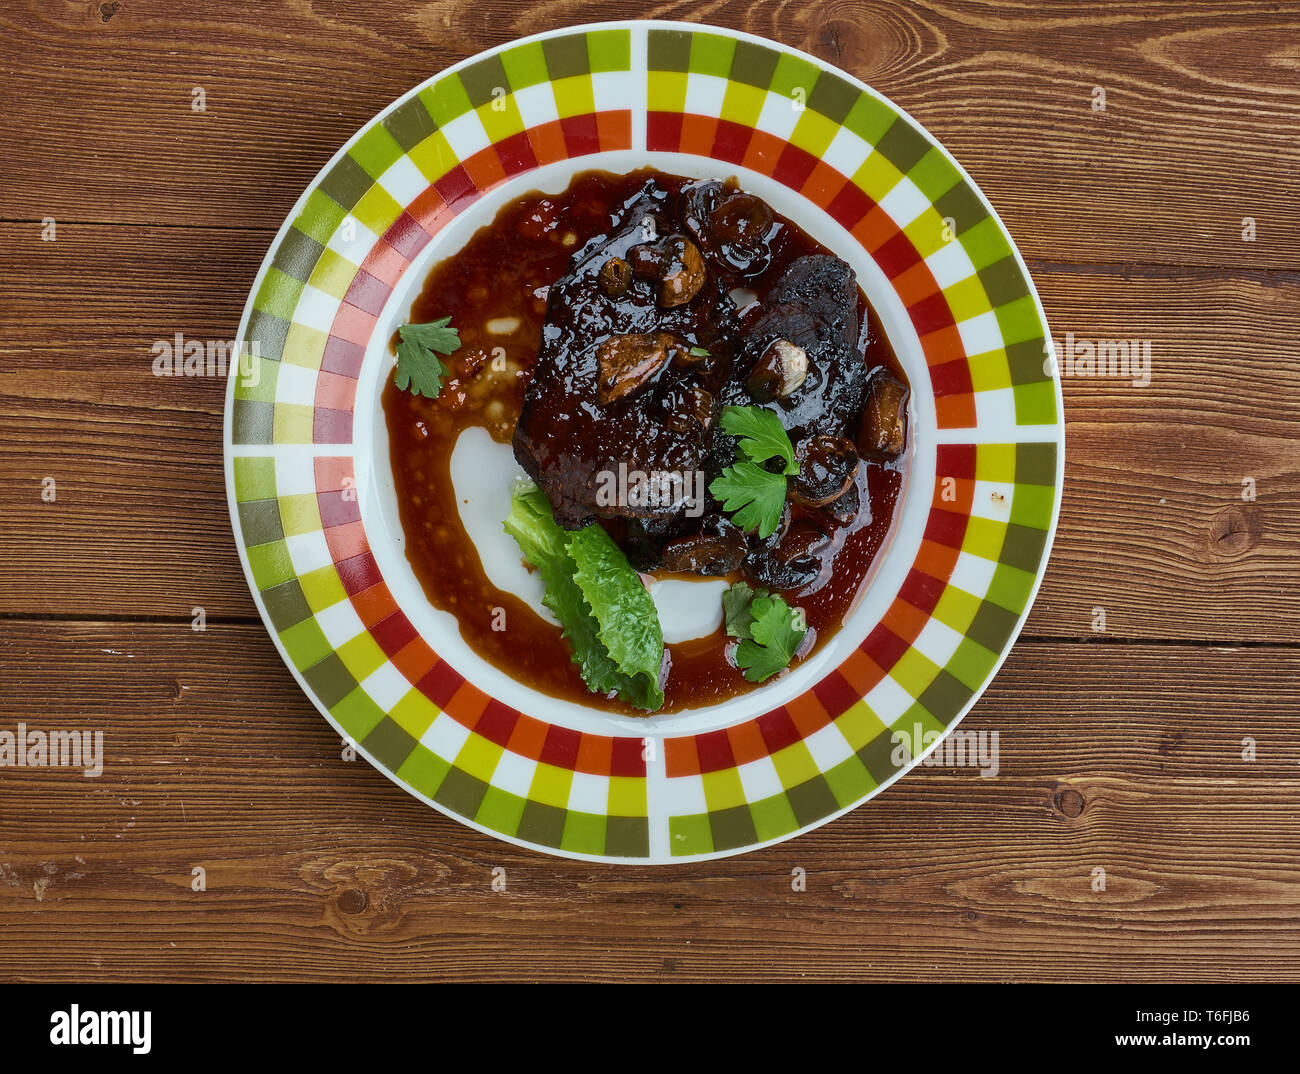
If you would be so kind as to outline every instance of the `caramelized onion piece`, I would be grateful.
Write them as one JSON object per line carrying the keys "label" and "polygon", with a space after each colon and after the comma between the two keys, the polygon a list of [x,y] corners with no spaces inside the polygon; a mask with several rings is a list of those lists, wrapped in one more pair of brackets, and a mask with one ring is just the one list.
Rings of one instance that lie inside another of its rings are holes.
{"label": "caramelized onion piece", "polygon": [[632,277],[632,269],[629,263],[621,258],[612,257],[603,264],[600,270],[598,278],[601,288],[608,297],[616,298],[622,296],[629,288]]}
{"label": "caramelized onion piece", "polygon": [[857,440],[859,452],[864,458],[893,459],[902,455],[906,445],[906,404],[910,390],[888,371],[881,369],[869,383]]}

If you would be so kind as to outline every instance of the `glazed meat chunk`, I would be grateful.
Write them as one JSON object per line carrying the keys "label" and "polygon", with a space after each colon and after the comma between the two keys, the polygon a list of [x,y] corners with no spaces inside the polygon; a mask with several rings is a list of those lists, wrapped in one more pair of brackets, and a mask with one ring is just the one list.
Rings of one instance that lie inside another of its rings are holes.
{"label": "glazed meat chunk", "polygon": [[[857,436],[869,388],[858,283],[849,264],[829,254],[807,254],[773,265],[773,247],[783,240],[770,210],[759,200],[715,182],[690,184],[673,196],[651,181],[612,215],[612,227],[575,254],[565,274],[550,289],[539,357],[514,435],[515,456],[546,494],[559,524],[572,529],[603,518],[635,567],[722,576],[738,571],[771,588],[792,589],[816,579],[836,546],[830,534],[870,510],[860,478]],[[801,462],[778,531],[765,539],[739,530],[707,487],[738,458],[736,440],[721,428],[722,406],[767,406],[780,417]],[[684,479],[638,499],[630,481],[637,475],[680,475]],[[752,285],[761,298],[739,315],[728,292]]]}
{"label": "glazed meat chunk", "polygon": [[854,437],[863,404],[869,371],[859,347],[858,289],[854,273],[846,262],[828,255],[808,255],[794,260],[772,287],[756,318],[745,326],[736,372],[723,396],[725,404],[752,405],[759,401],[775,410],[795,443],[807,436]]}
{"label": "glazed meat chunk", "polygon": [[[551,285],[538,359],[512,442],[517,460],[544,491],[561,526],[576,529],[598,517],[629,519],[659,531],[693,510],[698,482],[692,481],[710,453],[724,385],[739,332],[734,304],[707,268],[695,243],[676,227],[668,195],[651,181],[617,213],[611,230],[576,253],[565,275]],[[654,479],[635,493],[636,474]]]}

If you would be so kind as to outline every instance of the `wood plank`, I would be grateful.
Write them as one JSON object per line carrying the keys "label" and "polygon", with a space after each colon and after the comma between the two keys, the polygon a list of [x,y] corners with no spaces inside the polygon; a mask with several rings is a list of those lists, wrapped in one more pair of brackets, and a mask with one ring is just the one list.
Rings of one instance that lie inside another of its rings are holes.
{"label": "wood plank", "polygon": [[[343,762],[333,733],[303,698],[258,627],[233,625],[197,634],[173,625],[7,622],[0,631],[0,691],[6,699],[4,726],[103,729],[108,764],[98,780],[62,769],[5,769],[0,789],[0,978],[19,980],[519,979],[734,980],[1239,980],[1296,977],[1300,970],[1300,786],[1294,762],[1300,751],[1300,651],[1275,649],[1022,642],[965,726],[999,734],[1000,774],[987,779],[968,769],[918,769],[866,806],[799,840],[735,859],[659,870],[574,863],[526,852],[469,830],[426,808],[361,762]],[[491,891],[492,868],[506,869],[507,892]],[[191,891],[193,867],[206,869],[207,891]],[[806,870],[807,891],[792,891],[792,869]],[[1256,741],[1257,760],[1242,760],[1243,737]],[[1093,891],[1094,868],[1106,870],[1105,891]]]}
{"label": "wood plank", "polygon": [[[1014,8],[893,0],[861,9],[830,3],[759,6],[724,0],[698,16],[787,42],[840,64],[903,106],[947,145],[988,193],[1028,257],[1073,261],[1289,268],[1300,262],[1300,230],[1294,226],[1300,155],[1293,133],[1300,123],[1300,12],[1266,2],[1231,0],[1107,4],[1104,12],[1087,0]],[[257,19],[233,19],[199,0],[169,4],[166,13],[124,3],[106,22],[97,4],[24,0],[0,11],[0,66],[8,73],[0,201],[5,218],[277,227],[306,183],[346,139],[391,100],[451,63],[520,35],[592,19],[692,14],[680,5],[646,6],[619,0],[557,14],[503,0],[429,5],[342,0],[322,8],[279,0],[259,4]],[[205,90],[207,111],[193,112],[191,90]],[[1256,220],[1258,238],[1242,242],[1244,217]],[[1097,86],[1108,94],[1104,113],[1091,107]]]}
{"label": "wood plank", "polygon": [[[65,225],[54,243],[35,242],[29,225],[0,225],[0,255],[16,269],[0,322],[0,446],[0,487],[8,523],[0,537],[0,614],[98,616],[107,605],[126,615],[185,617],[195,605],[221,617],[253,615],[231,538],[219,463],[224,384],[214,378],[155,378],[150,345],[177,333],[203,340],[232,338],[267,235],[234,230]],[[1300,275],[1249,271],[1084,267],[1052,262],[1032,265],[1056,338],[1150,340],[1152,351],[1151,383],[1140,388],[1124,377],[1067,377],[1068,470],[1061,526],[1049,573],[1027,630],[1040,636],[1090,636],[1095,607],[1106,608],[1108,633],[1118,637],[1300,641],[1300,599],[1294,566],[1300,546],[1300,474],[1293,460],[1294,416],[1300,412],[1300,366],[1293,360],[1300,331]],[[58,481],[58,503],[41,501],[44,476]],[[1255,502],[1241,500],[1246,477],[1255,479]]]}
{"label": "wood plank", "polygon": [[1300,641],[1300,581],[1295,566],[1300,549],[1300,472],[1294,460],[1295,417],[1300,413],[1300,367],[1293,359],[1300,326],[1300,277],[1288,275],[1226,275],[1216,272],[1099,270],[1047,265],[1033,268],[1055,338],[1062,346],[1069,331],[1081,340],[1131,339],[1151,345],[1150,384],[1137,386],[1132,377],[1065,376],[1067,473],[1057,540],[1043,588],[1026,628],[1030,633],[1079,636],[1091,631],[1097,608],[1105,609],[1105,632],[1125,637]]}

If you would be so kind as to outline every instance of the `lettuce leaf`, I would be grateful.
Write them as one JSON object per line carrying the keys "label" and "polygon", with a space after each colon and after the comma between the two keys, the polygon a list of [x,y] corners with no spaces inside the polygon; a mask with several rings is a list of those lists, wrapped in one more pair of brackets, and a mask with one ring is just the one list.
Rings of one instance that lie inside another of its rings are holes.
{"label": "lettuce leaf", "polygon": [[662,633],[653,601],[621,550],[597,524],[572,533],[564,530],[554,521],[549,503],[537,485],[530,485],[516,492],[504,527],[517,542],[526,560],[536,568],[547,588],[542,602],[556,615],[587,688],[600,695],[616,694],[626,702],[652,712],[665,701],[658,681],[663,652]]}
{"label": "lettuce leaf", "polygon": [[664,646],[661,627],[653,599],[622,551],[604,529],[596,523],[568,534],[568,552],[576,568],[574,578],[599,626],[599,639],[618,669],[631,680],[626,691],[620,690],[620,697],[636,706],[653,710],[661,706],[664,700],[659,681]]}
{"label": "lettuce leaf", "polygon": [[545,585],[543,602],[558,619],[584,680],[593,691],[605,695],[615,693],[622,684],[617,668],[598,640],[596,624],[573,577],[574,567],[568,556],[565,532],[554,522],[549,504],[540,489],[533,485],[515,493],[510,514],[503,526],[517,542],[525,558],[539,573]]}

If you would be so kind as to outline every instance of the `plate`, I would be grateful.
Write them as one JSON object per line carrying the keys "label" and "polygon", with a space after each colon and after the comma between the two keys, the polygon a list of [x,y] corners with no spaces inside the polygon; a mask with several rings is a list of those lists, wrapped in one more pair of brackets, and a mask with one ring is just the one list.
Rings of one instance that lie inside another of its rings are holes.
{"label": "plate", "polygon": [[[256,278],[241,324],[242,360],[229,379],[225,423],[225,471],[236,544],[257,605],[280,653],[308,696],[355,751],[414,795],[472,828],[547,853],[599,861],[662,864],[729,856],[781,841],[828,822],[879,793],[949,737],[1004,660],[1036,594],[1056,526],[1064,461],[1062,406],[1043,309],[1019,253],[988,201],[943,147],[895,104],[821,60],[757,37],[702,25],[647,21],[591,24],[514,41],[453,66],[396,101],[346,144],[304,192],[277,235]],[[734,177],[852,264],[913,387],[913,455],[892,532],[863,596],[837,636],[785,677],[723,704],[639,721],[542,696],[485,664],[460,639],[452,619],[430,607],[404,557],[379,394],[393,364],[387,346],[434,262],[452,253],[505,203],[532,189],[561,190],[578,171],[646,167],[701,177]]]}

